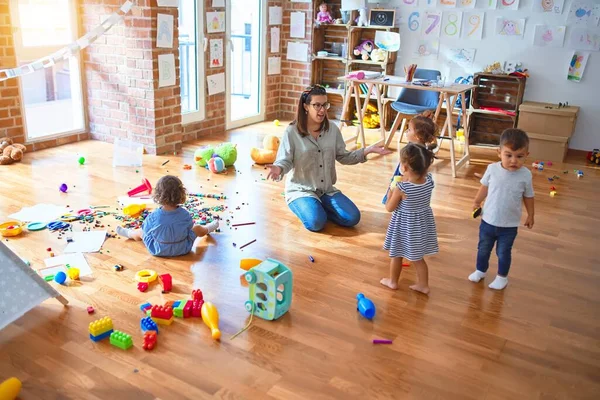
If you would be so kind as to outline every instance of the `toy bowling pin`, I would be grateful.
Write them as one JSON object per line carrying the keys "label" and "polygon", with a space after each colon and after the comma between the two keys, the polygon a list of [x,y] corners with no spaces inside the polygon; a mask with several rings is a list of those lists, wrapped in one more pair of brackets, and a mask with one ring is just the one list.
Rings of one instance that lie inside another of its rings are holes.
{"label": "toy bowling pin", "polygon": [[12,377],[1,383],[0,384],[0,399],[5,400],[13,400],[17,398],[21,389],[22,385],[21,381],[19,379]]}
{"label": "toy bowling pin", "polygon": [[366,319],[371,319],[375,316],[376,310],[374,303],[369,299],[365,297],[361,292],[357,296],[357,309],[363,317],[368,318]]}
{"label": "toy bowling pin", "polygon": [[203,322],[211,329],[212,335],[212,339],[219,340],[221,336],[221,333],[218,327],[219,316],[218,311],[214,304],[208,302],[204,302],[201,309],[201,315]]}

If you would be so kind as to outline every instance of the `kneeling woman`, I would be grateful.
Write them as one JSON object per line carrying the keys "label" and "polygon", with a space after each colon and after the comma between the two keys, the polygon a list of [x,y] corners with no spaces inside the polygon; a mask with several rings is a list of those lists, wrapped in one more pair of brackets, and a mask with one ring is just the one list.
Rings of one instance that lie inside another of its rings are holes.
{"label": "kneeling woman", "polygon": [[346,144],[338,127],[334,124],[330,124],[326,114],[330,106],[327,100],[325,88],[315,85],[304,91],[300,98],[295,119],[286,129],[274,164],[269,166],[270,170],[268,177],[277,181],[287,174],[286,187],[286,201],[291,210],[297,215],[307,229],[315,232],[323,229],[327,220],[345,227],[352,227],[360,222],[360,212],[352,201],[333,186],[337,181],[335,165],[336,160],[342,164],[350,165],[365,162],[367,154],[373,153],[388,154],[392,152],[381,147],[372,146],[350,152],[346,150]]}

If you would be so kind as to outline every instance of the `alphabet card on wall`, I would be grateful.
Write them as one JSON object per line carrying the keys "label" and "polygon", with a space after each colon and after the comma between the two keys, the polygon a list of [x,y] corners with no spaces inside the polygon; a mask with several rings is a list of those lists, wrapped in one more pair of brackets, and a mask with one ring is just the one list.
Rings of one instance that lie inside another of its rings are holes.
{"label": "alphabet card on wall", "polygon": [[441,31],[443,37],[460,38],[462,19],[462,12],[458,11],[448,11],[443,13],[442,27]]}
{"label": "alphabet card on wall", "polygon": [[173,15],[163,14],[157,13],[157,47],[162,48],[173,48],[173,27],[174,19]]}
{"label": "alphabet card on wall", "polygon": [[600,51],[600,33],[597,33],[592,30],[581,27],[570,28],[569,48],[584,50]]}
{"label": "alphabet card on wall", "polygon": [[532,8],[533,12],[549,13],[556,14],[562,14],[564,5],[564,0],[534,0]]}
{"label": "alphabet card on wall", "polygon": [[481,40],[482,38],[484,22],[485,12],[466,12],[464,16],[464,22],[462,25],[462,32],[461,37],[467,39],[477,40]]}
{"label": "alphabet card on wall", "polygon": [[477,0],[458,0],[458,4],[457,4],[459,8],[468,8],[472,9],[475,8],[475,7]]}
{"label": "alphabet card on wall", "polygon": [[460,1],[458,0],[439,0],[439,7],[446,8],[455,8],[457,5],[457,1]]}
{"label": "alphabet card on wall", "polygon": [[159,82],[159,87],[164,87],[171,86],[175,85],[176,81],[175,61],[174,54],[162,54],[158,55]]}
{"label": "alphabet card on wall", "polygon": [[225,92],[225,73],[220,73],[216,74],[207,76],[207,86],[209,95],[214,95],[220,93]]}
{"label": "alphabet card on wall", "polygon": [[548,47],[563,47],[564,40],[565,36],[566,28],[567,27],[563,26],[536,25],[534,30],[534,34],[533,43],[535,46]]}
{"label": "alphabet card on wall", "polygon": [[224,54],[223,49],[223,39],[210,39],[210,68],[223,67],[223,58]]}
{"label": "alphabet card on wall", "polygon": [[420,57],[433,57],[437,58],[439,51],[439,40],[436,38],[432,38],[428,39],[423,39],[418,42],[417,47],[415,52],[415,56]]}
{"label": "alphabet card on wall", "polygon": [[512,10],[518,10],[519,6],[519,0],[498,0],[499,9]]}
{"label": "alphabet card on wall", "polygon": [[423,16],[422,23],[422,38],[436,38],[440,36],[441,29],[441,25],[442,13],[434,11],[426,11]]}
{"label": "alphabet card on wall", "polygon": [[500,37],[515,38],[522,39],[525,27],[525,19],[514,19],[510,18],[498,17],[496,20],[496,27],[495,31],[497,36]]}
{"label": "alphabet card on wall", "polygon": [[567,19],[567,24],[577,24],[586,25],[589,27],[597,27],[599,23],[600,19],[600,5],[595,2],[589,1],[573,1],[571,5]]}
{"label": "alphabet card on wall", "polygon": [[567,79],[570,81],[579,82],[581,81],[590,53],[581,51],[575,51],[573,55],[569,64],[568,73]]}

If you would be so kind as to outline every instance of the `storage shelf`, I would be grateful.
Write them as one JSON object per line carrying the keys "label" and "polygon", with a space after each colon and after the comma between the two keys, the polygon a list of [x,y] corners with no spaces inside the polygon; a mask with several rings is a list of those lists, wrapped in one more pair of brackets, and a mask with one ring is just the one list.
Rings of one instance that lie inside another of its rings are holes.
{"label": "storage shelf", "polygon": [[355,64],[374,65],[378,65],[382,67],[383,68],[390,63],[386,61],[380,62],[373,61],[371,60],[366,60],[368,61],[355,59],[354,60],[350,60],[349,59],[348,64]]}
{"label": "storage shelf", "polygon": [[314,61],[315,60],[326,60],[337,61],[341,62],[346,63],[347,60],[344,58],[340,56],[318,56],[314,54],[312,56]]}
{"label": "storage shelf", "polygon": [[343,98],[345,95],[345,91],[344,89],[326,88],[326,92],[329,94],[333,94],[342,96]]}

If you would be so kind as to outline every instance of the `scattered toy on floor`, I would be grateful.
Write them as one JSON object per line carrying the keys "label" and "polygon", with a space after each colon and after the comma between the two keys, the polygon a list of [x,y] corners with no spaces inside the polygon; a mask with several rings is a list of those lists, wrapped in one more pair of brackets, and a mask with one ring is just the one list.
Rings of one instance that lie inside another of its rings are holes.
{"label": "scattered toy on floor", "polygon": [[367,298],[360,292],[357,296],[357,309],[363,317],[369,319],[373,319],[376,313],[376,309],[374,304],[371,300]]}

